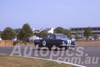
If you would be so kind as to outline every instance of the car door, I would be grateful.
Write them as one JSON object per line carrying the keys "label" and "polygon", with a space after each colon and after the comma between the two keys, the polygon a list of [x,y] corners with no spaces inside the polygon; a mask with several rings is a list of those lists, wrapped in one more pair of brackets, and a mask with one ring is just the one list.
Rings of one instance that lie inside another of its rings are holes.
{"label": "car door", "polygon": [[49,47],[51,43],[52,39],[51,38],[51,34],[48,34],[44,36],[41,41],[41,46],[44,47]]}

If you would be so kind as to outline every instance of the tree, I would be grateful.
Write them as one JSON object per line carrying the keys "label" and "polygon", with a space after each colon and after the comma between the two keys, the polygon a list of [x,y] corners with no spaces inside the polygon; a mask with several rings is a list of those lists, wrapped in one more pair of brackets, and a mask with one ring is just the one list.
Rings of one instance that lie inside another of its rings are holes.
{"label": "tree", "polygon": [[79,31],[78,30],[75,34],[75,39],[77,40],[81,37],[77,36],[79,35]]}
{"label": "tree", "polygon": [[0,37],[2,32],[3,31],[0,31]]}
{"label": "tree", "polygon": [[63,34],[64,33],[64,29],[62,27],[58,27],[53,31],[56,33],[62,33]]}
{"label": "tree", "polygon": [[33,36],[33,33],[29,25],[30,24],[24,24],[22,28],[17,36],[18,39],[25,42],[26,44],[27,39],[32,36]]}
{"label": "tree", "polygon": [[63,34],[67,35],[68,38],[71,38],[71,34],[70,30],[66,29],[63,31]]}
{"label": "tree", "polygon": [[47,33],[48,32],[44,30],[42,31],[37,35],[40,37],[42,37],[46,35]]}
{"label": "tree", "polygon": [[54,33],[59,33],[67,35],[68,38],[71,38],[71,34],[70,30],[62,28],[63,27],[57,27],[54,31],[56,32]]}
{"label": "tree", "polygon": [[21,29],[19,27],[18,29],[14,29],[14,30],[16,33],[17,35],[19,33]]}
{"label": "tree", "polygon": [[13,29],[12,29],[9,27],[5,28],[4,30],[1,34],[1,38],[4,40],[11,40],[15,38],[16,34]]}
{"label": "tree", "polygon": [[94,35],[93,37],[96,41],[98,39],[98,35]]}
{"label": "tree", "polygon": [[83,35],[87,38],[85,39],[88,39],[90,35],[91,37],[92,34],[92,32],[89,26],[88,29],[87,27]]}

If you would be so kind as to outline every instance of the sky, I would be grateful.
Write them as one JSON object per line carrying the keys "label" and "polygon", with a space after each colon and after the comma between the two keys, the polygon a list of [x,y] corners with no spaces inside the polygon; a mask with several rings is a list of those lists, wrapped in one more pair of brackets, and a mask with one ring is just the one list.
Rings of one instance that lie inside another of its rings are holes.
{"label": "sky", "polygon": [[0,30],[2,30],[7,27],[16,28],[20,28],[26,23],[31,24],[29,25],[33,28],[39,29],[41,28],[54,27],[52,28],[61,27],[65,28],[78,27],[96,27],[96,26],[100,27],[100,0],[0,0]]}

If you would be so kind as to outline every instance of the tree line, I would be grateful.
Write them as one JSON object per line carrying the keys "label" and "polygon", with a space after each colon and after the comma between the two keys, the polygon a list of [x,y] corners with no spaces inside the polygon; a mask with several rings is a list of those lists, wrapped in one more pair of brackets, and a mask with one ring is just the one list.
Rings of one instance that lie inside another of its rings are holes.
{"label": "tree line", "polygon": [[13,30],[12,28],[8,27],[7,26],[1,34],[1,38],[4,40],[12,40],[16,37],[18,40],[23,41],[27,41],[27,38],[31,37],[32,35],[33,37],[33,33],[29,24],[24,24],[22,28],[20,29],[15,29]]}
{"label": "tree line", "polygon": [[[83,35],[86,39],[87,40],[89,40],[90,35],[91,36],[96,40],[98,39],[98,35],[93,34],[93,32],[92,32],[90,27],[87,27],[84,32]],[[75,35],[75,39],[77,39],[77,40],[81,38],[83,38],[79,36],[79,31],[77,31]]]}
{"label": "tree line", "polygon": [[[21,27],[23,28],[15,29],[13,29],[9,27],[5,28],[3,32],[0,32],[1,38],[4,40],[13,40],[16,36],[17,39],[21,41],[26,42],[28,38],[34,35],[32,30],[29,24],[25,24]],[[56,29],[55,27],[54,33],[59,33],[67,35],[68,38],[71,38],[71,31],[67,29],[61,27],[57,27]],[[86,39],[90,38],[88,37],[92,35],[92,32],[90,28],[88,28],[90,27],[86,28],[86,30],[85,30],[83,35],[87,38]],[[44,30],[40,32],[37,36],[42,37],[47,34],[47,31]],[[79,35],[79,32],[76,32],[75,37],[77,39],[81,38],[77,35]],[[96,35],[94,35],[94,38],[96,39],[99,37]]]}

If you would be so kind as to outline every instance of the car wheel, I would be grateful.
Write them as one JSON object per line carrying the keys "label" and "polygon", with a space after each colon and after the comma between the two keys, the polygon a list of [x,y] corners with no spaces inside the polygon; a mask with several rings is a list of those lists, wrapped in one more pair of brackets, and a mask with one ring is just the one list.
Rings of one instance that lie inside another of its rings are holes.
{"label": "car wheel", "polygon": [[51,48],[51,50],[57,50],[57,46],[55,45],[54,44]]}
{"label": "car wheel", "polygon": [[35,44],[35,49],[39,49],[39,44],[37,44],[36,46]]}
{"label": "car wheel", "polygon": [[66,47],[62,47],[61,50],[66,50],[70,47],[68,46]]}
{"label": "car wheel", "polygon": [[50,50],[56,50],[57,46],[56,48],[56,45],[54,45],[47,48]]}
{"label": "car wheel", "polygon": [[55,45],[52,46],[53,49],[57,49],[57,46]]}
{"label": "car wheel", "polygon": [[66,49],[65,50],[69,49],[69,46],[68,46],[64,48]]}
{"label": "car wheel", "polygon": [[42,43],[42,44],[45,48],[46,45],[46,43],[45,39]]}

